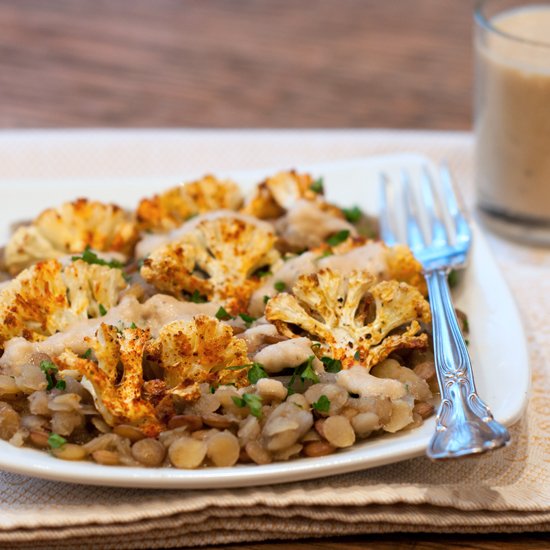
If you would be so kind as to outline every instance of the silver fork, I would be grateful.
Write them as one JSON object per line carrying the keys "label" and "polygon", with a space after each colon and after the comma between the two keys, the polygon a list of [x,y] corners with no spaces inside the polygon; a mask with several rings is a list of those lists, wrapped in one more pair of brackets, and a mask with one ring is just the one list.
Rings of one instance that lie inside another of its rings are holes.
{"label": "silver fork", "polygon": [[[444,459],[480,453],[506,445],[510,438],[508,430],[494,419],[488,407],[477,394],[469,354],[457,320],[451,297],[448,281],[449,270],[464,267],[472,238],[471,230],[460,209],[454,192],[450,173],[446,165],[439,167],[439,194],[427,166],[422,169],[420,193],[416,192],[410,176],[403,171],[400,186],[396,186],[386,174],[381,174],[381,210],[380,217],[381,235],[386,244],[393,245],[399,241],[395,223],[397,201],[390,201],[389,192],[397,190],[405,214],[407,243],[422,265],[427,283],[432,313],[434,352],[436,369],[442,400],[437,414],[436,429],[427,450],[427,455],[432,459]],[[429,235],[424,236],[422,219]]]}

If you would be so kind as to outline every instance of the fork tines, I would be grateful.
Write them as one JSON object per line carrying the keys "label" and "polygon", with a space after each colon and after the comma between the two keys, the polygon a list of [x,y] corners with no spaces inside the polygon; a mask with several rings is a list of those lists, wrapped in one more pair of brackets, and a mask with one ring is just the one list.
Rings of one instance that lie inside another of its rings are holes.
{"label": "fork tines", "polygon": [[380,177],[380,225],[382,238],[389,246],[405,241],[423,264],[447,254],[450,263],[461,263],[466,259],[458,256],[466,255],[471,239],[471,231],[459,206],[453,186],[451,176],[447,165],[443,164],[436,171],[424,165],[417,172],[401,170],[399,177],[390,178],[385,172]]}

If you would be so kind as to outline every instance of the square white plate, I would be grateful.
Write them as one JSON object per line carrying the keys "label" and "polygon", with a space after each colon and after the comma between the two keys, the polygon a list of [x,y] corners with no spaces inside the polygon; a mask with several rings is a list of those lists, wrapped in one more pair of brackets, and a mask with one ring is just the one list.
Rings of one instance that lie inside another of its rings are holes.
{"label": "square white plate", "polygon": [[[321,458],[305,458],[262,466],[241,465],[233,468],[211,468],[187,471],[169,468],[159,469],[102,466],[89,462],[69,462],[56,459],[43,452],[27,448],[16,448],[0,440],[0,468],[14,472],[56,480],[76,483],[149,488],[226,488],[279,483],[321,477],[370,468],[415,457],[424,453],[435,426],[434,418],[429,418],[420,428],[395,434],[387,434],[357,444],[351,448]],[[509,426],[519,419],[526,404],[530,376],[522,325],[513,299],[492,257],[485,240],[478,227],[474,225],[474,241],[470,263],[455,294],[456,304],[468,314],[470,327],[470,350],[479,393],[491,408],[497,420]],[[119,156],[113,177],[105,177],[106,167],[97,168],[102,177],[94,177],[95,171],[76,177],[62,177],[53,170],[46,172],[40,180],[24,178],[0,182],[0,243],[7,240],[9,223],[34,217],[44,208],[81,196],[116,202],[127,207],[135,207],[139,199],[175,184],[174,180],[165,181],[157,177],[136,178],[134,168],[128,160],[126,175]],[[415,154],[398,154],[298,167],[324,177],[327,198],[342,206],[358,205],[369,213],[376,214],[378,199],[378,174],[382,171],[397,174],[402,167],[418,174],[421,165],[426,162],[434,169],[429,159]],[[278,166],[263,170],[216,174],[234,178],[246,192],[267,175],[289,166]],[[181,181],[201,174],[181,174]],[[514,340],[514,346],[502,346],[503,342]],[[130,139],[127,146],[133,147]]]}

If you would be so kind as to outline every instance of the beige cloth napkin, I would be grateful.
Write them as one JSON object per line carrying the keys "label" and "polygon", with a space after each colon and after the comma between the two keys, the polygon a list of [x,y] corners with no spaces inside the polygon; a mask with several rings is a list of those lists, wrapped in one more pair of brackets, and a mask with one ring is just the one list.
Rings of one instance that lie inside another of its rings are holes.
{"label": "beige cloth napkin", "polygon": [[[526,416],[511,430],[513,442],[509,448],[486,456],[460,461],[432,464],[425,457],[351,474],[293,484],[236,490],[187,491],[133,490],[62,484],[0,472],[0,548],[152,548],[203,545],[207,544],[381,532],[510,532],[550,530],[550,412],[548,362],[550,338],[550,250],[524,248],[490,236],[490,242],[521,310],[528,341],[533,377],[532,394]],[[415,151],[448,160],[470,203],[472,199],[472,137],[468,134],[415,132],[357,131],[251,132],[183,131],[172,133],[185,171],[195,171],[273,166],[289,167],[297,163],[333,160],[389,152]],[[19,176],[24,156],[34,153],[36,177],[63,156],[67,159],[67,140],[49,134],[47,156],[35,138],[26,140],[23,133],[7,158],[5,143],[0,142],[0,160],[11,178]],[[89,161],[66,169],[72,171],[102,170],[117,176],[117,167],[97,163],[102,141],[126,154],[120,139],[110,132],[108,141],[99,137]],[[149,155],[136,155],[134,167],[137,175],[163,166],[163,151],[148,148]]]}

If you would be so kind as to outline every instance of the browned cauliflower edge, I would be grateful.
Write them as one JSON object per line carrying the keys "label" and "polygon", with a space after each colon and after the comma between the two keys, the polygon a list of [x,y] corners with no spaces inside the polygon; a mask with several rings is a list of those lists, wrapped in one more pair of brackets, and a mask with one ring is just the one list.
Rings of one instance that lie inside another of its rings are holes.
{"label": "browned cauliflower edge", "polygon": [[234,182],[227,180],[219,180],[211,175],[206,175],[201,179],[174,187],[158,195],[142,199],[138,206],[136,214],[140,229],[154,231],[167,231],[177,228],[192,216],[219,209],[237,210],[242,205],[242,196],[238,187]]}
{"label": "browned cauliflower edge", "polygon": [[[293,294],[281,293],[269,300],[266,307],[266,318],[276,326],[281,334],[291,337],[306,335],[320,342],[322,352],[342,361],[343,368],[348,368],[358,363],[370,369],[398,348],[421,348],[427,345],[427,334],[418,334],[421,329],[419,321],[427,323],[431,318],[429,304],[416,288],[406,283],[395,281],[376,282],[376,277],[366,271],[352,271],[347,280],[341,273],[325,268],[316,273],[299,277],[292,290]],[[407,327],[404,332],[390,334],[394,329]]]}

